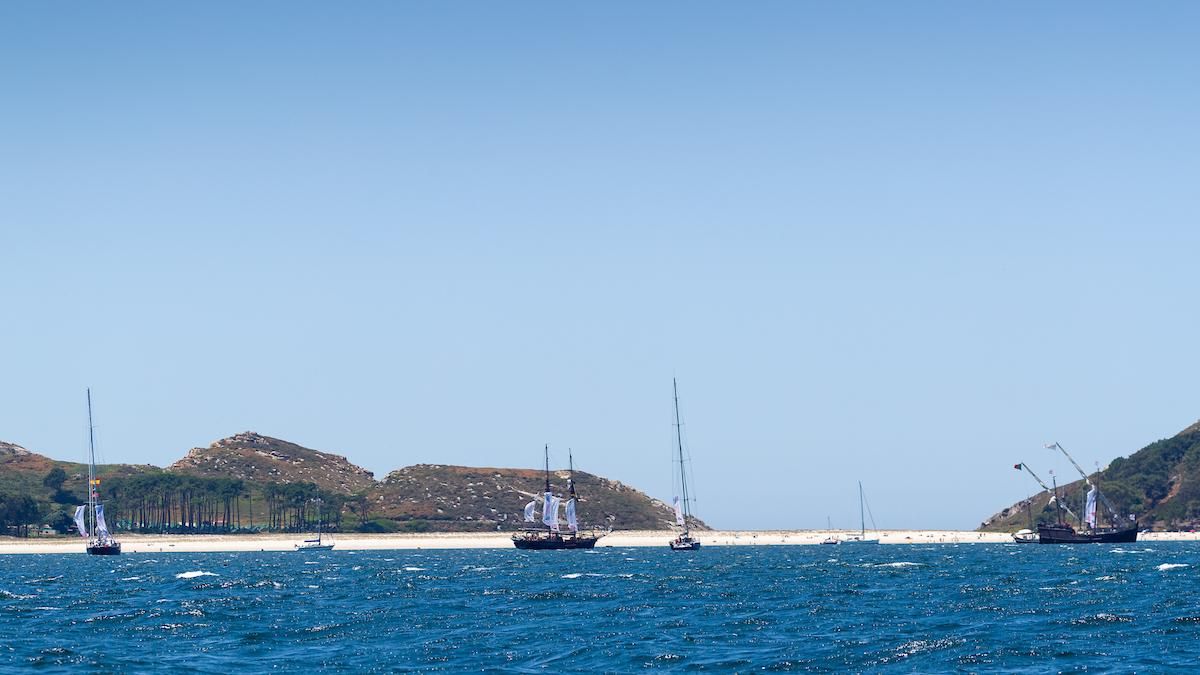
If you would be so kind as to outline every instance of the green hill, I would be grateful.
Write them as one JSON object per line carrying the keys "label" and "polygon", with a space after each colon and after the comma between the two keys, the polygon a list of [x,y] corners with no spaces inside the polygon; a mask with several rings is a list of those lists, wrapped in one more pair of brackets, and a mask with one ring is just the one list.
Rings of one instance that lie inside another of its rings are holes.
{"label": "green hill", "polygon": [[[105,465],[96,467],[110,525],[125,531],[172,532],[305,531],[322,521],[328,529],[372,531],[436,531],[509,530],[521,527],[523,506],[543,489],[543,473],[535,470],[461,467],[423,464],[392,471],[382,482],[340,455],[315,450],[252,432],[244,432],[191,451],[165,469],[151,466]],[[0,442],[0,532],[46,523],[65,533],[70,527],[74,506],[86,502],[86,465],[50,459],[14,444]],[[666,504],[620,482],[577,471],[580,525],[633,530],[667,527],[674,514]],[[554,471],[551,476],[553,490],[561,494],[565,488],[566,471]],[[704,529],[706,525],[696,520],[694,527]]]}
{"label": "green hill", "polygon": [[[379,515],[405,524],[405,529],[476,530],[518,530],[523,524],[522,510],[527,502],[541,496],[544,490],[544,473],[538,470],[449,466],[424,464],[407,467],[390,473],[369,495],[373,510]],[[577,471],[574,475],[578,496],[578,513],[581,527],[593,526],[618,529],[663,529],[672,522],[673,512],[669,506],[617,481]],[[565,494],[568,472],[554,469],[551,473],[551,488],[557,494]],[[702,529],[708,528],[698,519],[692,526]]]}
{"label": "green hill", "polygon": [[[1171,437],[1154,442],[1126,457],[1114,459],[1099,475],[1098,482],[1101,490],[1119,513],[1136,515],[1140,526],[1160,530],[1195,529],[1200,523],[1200,421]],[[1042,493],[1004,509],[981,524],[980,530],[1007,531],[1029,526],[1030,522],[1050,522],[1057,518],[1056,508],[1049,504],[1049,496]],[[1081,480],[1059,487],[1062,499],[1078,513],[1086,487]]]}

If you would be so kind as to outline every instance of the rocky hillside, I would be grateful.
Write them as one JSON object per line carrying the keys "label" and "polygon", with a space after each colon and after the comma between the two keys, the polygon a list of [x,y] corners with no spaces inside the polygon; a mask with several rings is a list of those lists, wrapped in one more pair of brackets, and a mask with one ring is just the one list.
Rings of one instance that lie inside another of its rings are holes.
{"label": "rocky hillside", "polygon": [[[419,521],[427,523],[434,529],[474,530],[519,529],[523,522],[522,512],[526,503],[541,496],[544,490],[544,474],[539,470],[465,467],[421,464],[393,471],[370,494],[370,514],[402,522]],[[673,513],[668,505],[620,482],[577,471],[574,479],[579,497],[578,513],[581,526],[612,527],[616,529],[664,529],[672,522]],[[551,473],[551,489],[558,494],[564,494],[568,472],[559,470]],[[698,519],[693,527],[708,529]]]}
{"label": "rocky hillside", "polygon": [[351,463],[343,456],[310,449],[285,441],[247,431],[215,442],[205,448],[194,448],[183,458],[167,467],[166,471],[209,478],[227,478],[260,484],[275,483],[311,483],[326,491],[348,495],[365,491],[375,486],[373,473]]}
{"label": "rocky hillside", "polygon": [[[296,519],[317,519],[311,504],[320,497],[327,527],[372,531],[428,531],[509,530],[521,528],[523,505],[543,494],[544,474],[538,470],[466,467],[423,464],[392,471],[382,482],[341,455],[315,450],[252,432],[244,432],[191,451],[164,470],[153,466],[100,465],[101,491],[115,522],[153,522],[154,531],[218,531],[245,527],[249,529],[310,527],[316,522],[296,523]],[[69,525],[68,513],[86,498],[86,464],[56,461],[12,443],[0,442],[0,495],[29,495],[42,503],[45,521]],[[674,516],[668,505],[622,483],[583,472],[575,472],[581,526],[621,529],[656,529],[668,527]],[[565,492],[567,471],[551,473],[552,489],[559,494]],[[699,519],[692,526],[707,529]],[[58,480],[50,479],[57,469]]]}
{"label": "rocky hillside", "polygon": [[[1099,475],[1100,489],[1120,514],[1136,514],[1139,525],[1156,529],[1194,529],[1200,525],[1200,421],[1172,437],[1154,442],[1127,457],[1114,459]],[[1009,531],[1029,526],[1031,519],[1035,522],[1049,522],[1056,518],[1056,508],[1049,504],[1049,495],[1041,493],[1004,509],[982,523],[980,529],[994,531]],[[1059,488],[1063,500],[1077,513],[1086,487],[1082,481],[1075,481]]]}

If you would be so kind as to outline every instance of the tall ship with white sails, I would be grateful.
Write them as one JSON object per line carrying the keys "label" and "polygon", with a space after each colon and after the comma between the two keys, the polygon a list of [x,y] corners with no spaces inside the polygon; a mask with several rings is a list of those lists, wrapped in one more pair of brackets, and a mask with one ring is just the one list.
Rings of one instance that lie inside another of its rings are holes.
{"label": "tall ship with white sails", "polygon": [[[537,524],[536,513],[537,499],[530,501],[524,508],[524,528],[512,536],[515,548],[529,550],[590,549],[608,532],[600,533],[594,528],[585,532],[580,529],[577,518],[577,496],[573,473],[573,457],[569,455],[568,495],[566,500],[552,493],[550,481],[547,443],[544,449],[544,480],[543,509],[541,525]],[[559,514],[565,504],[567,531],[562,531]]]}
{"label": "tall ship with white sails", "polygon": [[684,551],[699,550],[701,542],[690,535],[690,522],[691,516],[689,495],[687,485],[687,473],[683,450],[677,386],[677,380],[673,379],[673,387],[676,437],[682,501],[680,495],[676,495],[673,500],[676,522],[679,531],[675,539],[669,542],[670,549],[677,551]]}
{"label": "tall ship with white sails", "polygon": [[90,555],[117,555],[121,553],[121,545],[109,531],[105,518],[103,505],[99,497],[100,479],[96,477],[94,438],[94,428],[92,416],[92,402],[89,388],[87,391],[89,438],[88,504],[77,506],[74,516],[75,523],[80,535],[87,539],[86,552]]}

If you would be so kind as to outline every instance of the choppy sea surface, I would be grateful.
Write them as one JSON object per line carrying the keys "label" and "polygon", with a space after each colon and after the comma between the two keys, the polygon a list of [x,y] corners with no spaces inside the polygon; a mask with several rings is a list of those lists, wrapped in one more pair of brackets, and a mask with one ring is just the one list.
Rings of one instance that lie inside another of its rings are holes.
{"label": "choppy sea surface", "polygon": [[521,672],[683,670],[743,671],[772,670],[939,672],[1186,671],[1200,663],[1200,546],[1192,543],[1140,543],[1120,546],[940,545],[712,547],[689,553],[647,548],[582,551],[450,550],[248,553],[0,556],[0,670],[143,672],[502,670]]}

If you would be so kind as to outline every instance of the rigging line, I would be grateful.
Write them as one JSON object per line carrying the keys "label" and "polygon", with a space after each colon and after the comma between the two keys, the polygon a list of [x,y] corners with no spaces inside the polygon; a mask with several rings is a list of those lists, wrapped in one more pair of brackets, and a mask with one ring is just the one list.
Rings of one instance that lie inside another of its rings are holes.
{"label": "rigging line", "polygon": [[874,531],[878,531],[878,528],[873,518],[873,514],[869,504],[869,500],[865,496],[865,491],[863,494],[863,500],[866,507],[867,513],[869,518],[872,523],[872,528]]}

